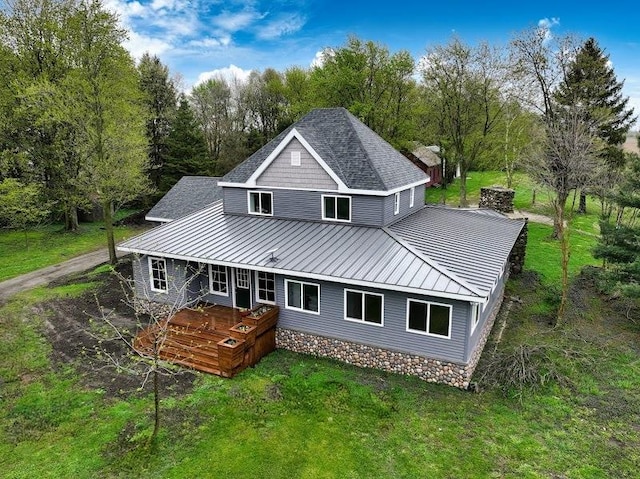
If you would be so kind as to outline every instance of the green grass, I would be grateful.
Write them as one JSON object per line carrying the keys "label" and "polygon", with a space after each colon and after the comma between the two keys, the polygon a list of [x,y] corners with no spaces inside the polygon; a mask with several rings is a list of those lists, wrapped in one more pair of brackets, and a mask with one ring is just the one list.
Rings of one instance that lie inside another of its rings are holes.
{"label": "green grass", "polygon": [[[523,342],[553,346],[553,360],[569,379],[565,386],[552,383],[519,399],[492,390],[474,394],[405,377],[278,350],[232,380],[200,374],[192,390],[164,391],[161,435],[155,447],[144,445],[152,429],[150,396],[108,397],[102,390],[83,387],[73,366],[53,368],[50,360],[51,345],[41,336],[48,310],[42,303],[54,298],[90,293],[108,270],[100,267],[87,276],[86,282],[53,289],[39,288],[20,295],[0,309],[0,465],[4,478],[172,478],[195,477],[273,478],[549,478],[636,478],[640,456],[640,363],[638,346],[640,331],[614,304],[591,295],[573,297],[566,328],[550,330],[546,318],[553,314],[554,284],[559,284],[559,254],[557,242],[549,239],[552,227],[531,223],[525,267],[541,276],[542,283],[532,283],[527,277],[510,279],[506,297],[519,296],[524,304],[514,306],[499,349],[507,349]],[[588,250],[595,239],[592,233],[571,232],[573,277],[583,265],[595,263]],[[580,230],[591,220],[581,219]]]}
{"label": "green grass", "polygon": [[[106,236],[101,223],[82,223],[78,232],[64,232],[59,224],[51,225],[27,232],[29,242],[25,243],[24,231],[0,231],[0,282],[41,268],[59,263],[76,256],[106,247]],[[140,228],[119,226],[114,229],[116,241],[120,241],[140,231]]]}

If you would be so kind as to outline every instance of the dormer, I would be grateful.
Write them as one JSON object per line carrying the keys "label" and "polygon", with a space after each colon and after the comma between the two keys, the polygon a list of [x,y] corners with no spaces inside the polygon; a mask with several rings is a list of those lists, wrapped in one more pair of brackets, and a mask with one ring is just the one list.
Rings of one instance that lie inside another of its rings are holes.
{"label": "dormer", "polygon": [[423,206],[424,188],[428,176],[345,109],[335,108],[314,110],[283,132],[224,177],[219,184],[223,189],[225,214],[258,215],[268,217],[345,223],[374,226],[385,226]]}

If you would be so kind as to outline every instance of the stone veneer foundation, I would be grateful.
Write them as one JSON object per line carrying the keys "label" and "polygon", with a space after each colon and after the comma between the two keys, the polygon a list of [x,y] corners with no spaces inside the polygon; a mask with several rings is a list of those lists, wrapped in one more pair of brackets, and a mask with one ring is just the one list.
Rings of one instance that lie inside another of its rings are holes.
{"label": "stone veneer foundation", "polygon": [[463,389],[468,388],[473,373],[476,367],[501,305],[502,297],[494,307],[490,315],[485,322],[478,342],[468,364],[463,364],[434,359],[370,346],[281,328],[276,328],[276,347],[300,353],[310,354],[315,356],[332,358],[355,366],[373,368],[400,374],[413,375],[428,382],[440,383]]}

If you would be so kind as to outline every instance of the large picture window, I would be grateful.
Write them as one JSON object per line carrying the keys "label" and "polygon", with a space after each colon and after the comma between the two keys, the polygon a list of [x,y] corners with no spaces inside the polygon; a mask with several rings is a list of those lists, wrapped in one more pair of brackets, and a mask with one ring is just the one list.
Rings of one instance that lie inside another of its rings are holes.
{"label": "large picture window", "polygon": [[256,273],[257,293],[257,298],[259,302],[275,303],[275,274],[266,272],[259,271]]}
{"label": "large picture window", "polygon": [[359,291],[345,289],[345,319],[355,321],[364,322],[383,326],[383,316],[384,306],[383,295]]}
{"label": "large picture window", "polygon": [[228,296],[228,278],[227,267],[221,265],[209,264],[209,278],[210,292],[219,295]]}
{"label": "large picture window", "polygon": [[163,258],[148,257],[150,274],[151,290],[155,292],[161,292],[165,293],[168,292],[167,271],[166,260]]}
{"label": "large picture window", "polygon": [[452,308],[450,305],[407,299],[407,331],[415,332],[439,337],[450,338],[451,332],[451,318]]}
{"label": "large picture window", "polygon": [[270,192],[248,191],[249,211],[250,214],[270,216],[274,215],[273,214],[273,208],[272,193]]}
{"label": "large picture window", "polygon": [[320,287],[318,284],[301,282],[292,280],[285,280],[286,306],[288,309],[292,309],[319,314]]}
{"label": "large picture window", "polygon": [[346,196],[322,195],[323,209],[322,214],[322,218],[326,220],[345,221],[351,221],[351,197]]}

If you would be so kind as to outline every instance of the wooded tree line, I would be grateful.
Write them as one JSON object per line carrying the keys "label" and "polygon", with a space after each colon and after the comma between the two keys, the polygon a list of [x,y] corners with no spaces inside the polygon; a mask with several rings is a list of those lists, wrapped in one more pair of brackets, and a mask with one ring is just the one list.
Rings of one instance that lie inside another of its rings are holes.
{"label": "wooded tree line", "polygon": [[[447,44],[428,47],[424,56],[416,61],[408,51],[390,52],[385,45],[351,36],[342,46],[326,48],[315,66],[253,71],[246,80],[215,77],[195,86],[187,95],[158,57],[145,54],[136,65],[122,45],[127,33],[119,28],[116,16],[106,11],[100,0],[8,0],[0,16],[0,177],[6,191],[24,188],[30,198],[36,189],[53,214],[62,216],[68,229],[78,228],[77,211],[97,202],[104,208],[106,229],[110,232],[113,208],[137,198],[156,199],[184,175],[223,175],[311,109],[319,107],[345,107],[398,149],[409,150],[414,142],[439,145],[446,160],[447,180],[459,168],[461,188],[460,205],[466,205],[466,174],[473,169],[504,169],[508,187],[515,169],[525,169],[553,192],[557,236],[562,239],[566,208],[571,192],[582,192],[582,209],[586,192],[599,196],[607,221],[622,222],[620,192],[622,181],[638,160],[624,155],[620,145],[635,118],[605,53],[595,39],[579,40],[570,36],[556,37],[545,27],[535,27],[516,35],[506,47],[483,43],[473,46],[454,36]],[[11,214],[3,216],[0,209],[0,223],[11,224]]]}

